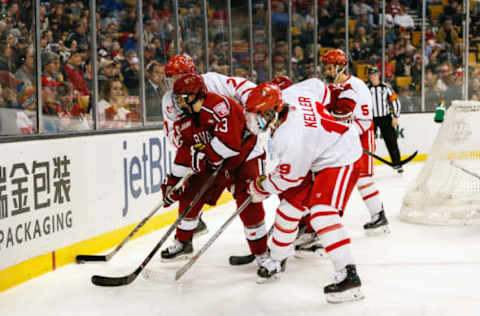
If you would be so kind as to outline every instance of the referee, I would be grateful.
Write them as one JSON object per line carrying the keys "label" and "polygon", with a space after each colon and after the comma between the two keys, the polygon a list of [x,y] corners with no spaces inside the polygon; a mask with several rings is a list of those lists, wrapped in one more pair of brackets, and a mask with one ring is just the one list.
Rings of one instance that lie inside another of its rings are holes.
{"label": "referee", "polygon": [[395,127],[398,125],[398,118],[400,113],[401,105],[397,95],[389,85],[380,81],[380,74],[379,70],[375,65],[368,68],[368,87],[372,95],[373,107],[373,116],[375,132],[377,132],[377,127],[379,127],[394,166],[398,173],[402,173],[403,169],[400,163],[400,154],[397,142],[397,136]]}

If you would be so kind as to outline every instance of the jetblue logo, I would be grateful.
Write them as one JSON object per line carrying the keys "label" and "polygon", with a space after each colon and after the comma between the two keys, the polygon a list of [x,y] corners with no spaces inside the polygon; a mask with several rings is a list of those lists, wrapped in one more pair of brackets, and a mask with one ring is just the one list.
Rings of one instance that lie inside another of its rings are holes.
{"label": "jetblue logo", "polygon": [[156,193],[160,191],[162,182],[167,173],[167,165],[171,171],[172,153],[167,151],[166,138],[161,139],[157,138],[151,138],[146,142],[142,143],[140,146],[136,143],[127,143],[127,141],[123,141],[123,150],[126,151],[131,146],[138,146],[139,154],[132,156],[123,158],[124,198],[124,206],[122,210],[122,215],[127,216],[129,209],[129,201],[130,197],[137,199],[143,194],[148,195]]}

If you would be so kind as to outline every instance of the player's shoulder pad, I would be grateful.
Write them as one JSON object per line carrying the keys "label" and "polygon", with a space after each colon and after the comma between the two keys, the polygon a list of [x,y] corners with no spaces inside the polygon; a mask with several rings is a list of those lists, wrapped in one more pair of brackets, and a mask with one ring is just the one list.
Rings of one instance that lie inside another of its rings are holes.
{"label": "player's shoulder pad", "polygon": [[222,95],[214,93],[209,92],[205,101],[202,107],[205,111],[212,115],[217,121],[229,115],[231,111],[231,104],[232,100]]}
{"label": "player's shoulder pad", "polygon": [[205,81],[206,80],[215,78],[219,78],[224,77],[224,75],[214,72],[209,72],[205,73],[201,74],[201,75]]}

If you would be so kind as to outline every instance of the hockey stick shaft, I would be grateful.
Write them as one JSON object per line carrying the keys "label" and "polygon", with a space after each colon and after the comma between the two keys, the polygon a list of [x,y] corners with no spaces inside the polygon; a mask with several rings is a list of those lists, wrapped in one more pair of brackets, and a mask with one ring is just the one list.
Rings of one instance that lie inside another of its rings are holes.
{"label": "hockey stick shaft", "polygon": [[480,180],[480,175],[472,171],[466,169],[458,165],[452,160],[451,159],[450,164],[453,166],[459,169],[465,173]]}
{"label": "hockey stick shaft", "polygon": [[175,276],[175,280],[178,281],[191,267],[199,258],[215,241],[225,230],[231,223],[235,218],[237,216],[250,204],[252,200],[251,195],[242,204],[224,223],[211,237],[202,247],[185,265],[178,269]]}
{"label": "hockey stick shaft", "polygon": [[[363,149],[363,152],[368,155],[369,155],[378,160],[392,167],[395,167],[396,165],[389,161],[384,159],[381,157],[365,149]],[[401,162],[397,165],[401,166],[407,163],[413,159],[418,153],[418,151],[416,151],[411,155],[409,156],[405,159],[400,161]]]}
{"label": "hockey stick shaft", "polygon": [[[162,200],[159,204],[157,204],[149,214],[139,222],[139,223],[115,249],[106,255],[80,255],[76,256],[77,263],[80,263],[88,261],[108,261],[136,234],[145,224],[159,209],[163,207],[164,203]],[[194,173],[191,169],[170,191],[174,191],[180,189],[184,184]]]}
{"label": "hockey stick shaft", "polygon": [[120,277],[108,277],[96,275],[92,276],[91,280],[93,284],[101,286],[120,286],[129,284],[133,282],[136,278],[143,270],[170,235],[177,227],[183,219],[193,206],[197,204],[204,194],[212,185],[217,175],[222,168],[222,166],[215,170],[213,174],[211,174],[206,183],[202,186],[200,190],[194,198],[188,205],[182,214],[180,214],[174,224],[170,226],[166,233],[162,237],[140,265],[135,271],[126,276]]}

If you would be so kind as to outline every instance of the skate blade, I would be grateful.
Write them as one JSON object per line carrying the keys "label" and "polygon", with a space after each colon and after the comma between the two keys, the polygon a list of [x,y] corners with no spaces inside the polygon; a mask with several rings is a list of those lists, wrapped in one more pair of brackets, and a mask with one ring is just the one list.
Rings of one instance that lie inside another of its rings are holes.
{"label": "skate blade", "polygon": [[387,226],[389,225],[384,225],[373,229],[369,229],[365,230],[366,234],[366,235],[371,237],[373,236],[377,236],[381,235],[388,234],[391,232],[389,227]]}
{"label": "skate blade", "polygon": [[184,254],[176,257],[167,259],[168,258],[161,258],[161,260],[159,261],[166,263],[181,261],[188,260],[194,255],[192,254]]}
{"label": "skate blade", "polygon": [[325,294],[326,300],[329,303],[336,304],[364,299],[364,296],[360,289],[360,287],[356,287],[342,292],[332,293]]}
{"label": "skate blade", "polygon": [[274,282],[280,279],[281,277],[281,272],[275,274],[269,278],[266,278],[257,276],[256,283],[259,284],[265,284]]}
{"label": "skate blade", "polygon": [[327,258],[328,255],[327,254],[324,248],[319,248],[314,251],[308,250],[295,250],[294,257],[298,259],[319,258],[317,257],[323,258]]}

